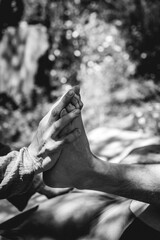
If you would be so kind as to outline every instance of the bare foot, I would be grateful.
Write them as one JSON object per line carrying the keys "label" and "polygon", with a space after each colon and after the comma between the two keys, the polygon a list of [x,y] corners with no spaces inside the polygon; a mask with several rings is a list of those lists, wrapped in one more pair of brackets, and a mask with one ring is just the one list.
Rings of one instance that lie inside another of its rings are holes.
{"label": "bare foot", "polygon": [[[91,153],[87,137],[84,128],[81,116],[81,113],[77,118],[70,123],[71,128],[77,128],[81,130],[81,134],[80,137],[71,143],[64,147],[59,159],[54,167],[48,171],[44,173],[43,178],[46,185],[54,187],[78,187],[79,183],[79,180],[83,182],[83,177],[86,173],[89,168],[90,170],[91,160]],[[63,116],[67,114],[67,111],[68,111],[69,112],[73,110],[73,106],[69,105],[66,112],[66,110],[61,113]]]}
{"label": "bare foot", "polygon": [[[53,107],[48,113],[41,121],[37,131],[32,142],[28,148],[28,153],[33,160],[34,158],[35,174],[49,169],[54,166],[59,157],[63,147],[65,143],[73,142],[80,135],[80,131],[74,128],[70,128],[65,135],[60,135],[63,129],[67,129],[67,125],[69,126],[70,122],[80,114],[76,100],[76,92],[72,89],[66,93]],[[69,113],[65,114],[60,119],[61,111],[70,103],[74,104],[75,109]]]}

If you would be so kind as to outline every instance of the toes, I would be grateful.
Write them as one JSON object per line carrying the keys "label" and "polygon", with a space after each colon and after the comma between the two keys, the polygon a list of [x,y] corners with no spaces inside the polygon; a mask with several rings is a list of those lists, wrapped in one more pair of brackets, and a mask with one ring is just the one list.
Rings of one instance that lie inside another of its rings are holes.
{"label": "toes", "polygon": [[69,113],[61,118],[53,124],[52,129],[52,136],[55,137],[59,134],[60,134],[60,133],[64,127],[65,127],[70,123],[74,120],[72,119],[74,119],[79,116],[80,112],[80,110],[79,109],[75,109],[75,110]]}
{"label": "toes", "polygon": [[81,110],[83,107],[83,102],[81,101],[81,97],[79,95],[79,101],[78,99],[80,108]]}
{"label": "toes", "polygon": [[83,107],[83,103],[80,99],[80,104],[79,102],[80,106],[80,109],[84,108]]}
{"label": "toes", "polygon": [[[68,112],[73,111],[73,109],[75,108],[80,109],[84,106],[83,105],[81,101],[79,93],[80,93],[80,89],[79,86],[76,86],[71,89],[56,103],[51,111],[51,116],[50,118],[51,122],[54,121],[58,120],[62,111],[62,110],[66,108]],[[74,106],[74,108],[72,107]],[[72,105],[69,105],[70,104]]]}
{"label": "toes", "polygon": [[80,109],[79,101],[79,97],[75,94],[73,98],[71,100],[72,105],[73,105],[78,109]]}
{"label": "toes", "polygon": [[70,90],[64,95],[63,96],[60,100],[56,103],[51,111],[51,118],[55,120],[56,119],[57,121],[57,117],[59,118],[61,112],[71,101],[71,100],[75,94],[74,90],[72,89]]}
{"label": "toes", "polygon": [[83,102],[81,100],[81,96],[79,95],[75,95],[78,96],[78,102],[81,110],[83,107]]}
{"label": "toes", "polygon": [[[75,104],[73,105],[77,104],[77,100],[79,105],[80,110],[81,108],[82,110],[83,104],[81,100],[80,91],[80,87],[79,86],[75,86],[74,88],[73,86],[73,89],[75,93],[74,98],[76,98],[76,101],[75,99],[71,99],[73,100],[72,104]],[[78,105],[76,106],[77,108],[78,106]]]}
{"label": "toes", "polygon": [[69,105],[66,107],[68,113],[74,110],[75,108],[75,106],[70,103],[71,104],[67,104]]}
{"label": "toes", "polygon": [[[83,105],[83,103],[81,101],[80,96],[79,94],[80,90],[79,86],[75,86],[66,93],[54,106],[53,109],[50,110],[50,115],[48,124],[51,125],[61,117],[65,116],[67,113],[68,111],[69,113],[75,110],[75,108],[78,109],[82,109]],[[65,109],[67,110],[64,110]]]}

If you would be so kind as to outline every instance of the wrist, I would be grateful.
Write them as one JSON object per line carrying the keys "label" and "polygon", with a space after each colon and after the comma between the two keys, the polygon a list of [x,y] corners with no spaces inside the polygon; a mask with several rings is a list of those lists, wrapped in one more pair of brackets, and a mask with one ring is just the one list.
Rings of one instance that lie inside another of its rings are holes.
{"label": "wrist", "polygon": [[32,145],[31,143],[28,148],[26,150],[27,153],[29,158],[30,158],[33,164],[33,169],[35,174],[38,174],[42,172],[42,165],[43,159],[40,157],[39,157],[37,152],[35,151],[33,146]]}

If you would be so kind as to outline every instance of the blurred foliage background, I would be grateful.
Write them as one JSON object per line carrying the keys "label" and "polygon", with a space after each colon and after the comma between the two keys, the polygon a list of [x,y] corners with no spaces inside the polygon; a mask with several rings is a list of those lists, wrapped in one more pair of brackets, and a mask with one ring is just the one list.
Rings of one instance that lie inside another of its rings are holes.
{"label": "blurred foliage background", "polygon": [[85,105],[83,112],[84,121],[87,131],[102,126],[138,131],[148,132],[154,135],[159,135],[160,129],[160,106],[159,102],[160,90],[160,2],[148,0],[70,0],[0,0],[0,135],[1,141],[11,144],[15,148],[19,148],[29,143],[40,120],[49,109],[55,100],[71,86],[78,84],[81,86],[82,98]]}

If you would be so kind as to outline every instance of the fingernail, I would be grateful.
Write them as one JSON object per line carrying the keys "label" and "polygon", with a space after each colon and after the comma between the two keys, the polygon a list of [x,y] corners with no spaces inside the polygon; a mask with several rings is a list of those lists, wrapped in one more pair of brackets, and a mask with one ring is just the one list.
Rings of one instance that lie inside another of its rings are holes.
{"label": "fingernail", "polygon": [[67,113],[65,109],[63,109],[61,113],[63,115],[65,115]]}

